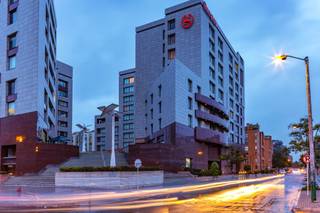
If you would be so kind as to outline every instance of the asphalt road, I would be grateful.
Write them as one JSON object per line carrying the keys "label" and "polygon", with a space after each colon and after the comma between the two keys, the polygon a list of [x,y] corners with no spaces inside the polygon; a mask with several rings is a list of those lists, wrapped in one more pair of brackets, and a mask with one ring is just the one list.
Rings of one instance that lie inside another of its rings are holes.
{"label": "asphalt road", "polygon": [[[2,199],[8,199],[1,204],[12,206],[8,208],[0,208],[0,212],[39,212],[132,212],[143,213],[147,212],[156,213],[179,212],[177,213],[198,212],[274,212],[280,213],[285,212],[290,212],[298,197],[299,189],[302,183],[303,175],[287,175],[262,178],[256,178],[260,183],[253,183],[252,180],[239,180],[190,186],[145,190],[123,192],[119,193],[111,192],[95,192],[82,194],[76,193],[72,195],[64,194],[41,196],[2,197]],[[229,189],[222,190],[220,189],[229,187]],[[29,205],[37,205],[37,208]]]}

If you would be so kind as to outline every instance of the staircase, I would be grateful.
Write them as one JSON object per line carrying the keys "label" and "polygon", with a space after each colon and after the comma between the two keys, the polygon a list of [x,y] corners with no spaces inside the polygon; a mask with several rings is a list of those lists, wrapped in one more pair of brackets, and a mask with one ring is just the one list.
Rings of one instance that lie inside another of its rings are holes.
{"label": "staircase", "polygon": [[[61,165],[61,167],[98,167],[109,166],[110,164],[111,153],[106,151],[102,152],[98,151],[99,152],[95,152],[81,153],[80,154],[78,158],[73,158],[66,162]],[[119,166],[127,166],[128,164],[125,154],[123,153],[116,152],[115,155],[116,161],[116,165]]]}
{"label": "staircase", "polygon": [[[65,162],[59,165],[48,165],[45,169],[41,171],[37,174],[26,174],[23,176],[16,176],[18,177],[13,176],[8,178],[8,180],[2,183],[2,187],[55,187],[55,173],[58,172],[60,167],[101,167],[105,165],[109,167],[110,163],[111,153],[106,151],[102,152],[96,152],[82,153],[76,158],[72,158]],[[128,166],[128,162],[127,162],[125,154],[123,153],[116,152],[116,166]]]}

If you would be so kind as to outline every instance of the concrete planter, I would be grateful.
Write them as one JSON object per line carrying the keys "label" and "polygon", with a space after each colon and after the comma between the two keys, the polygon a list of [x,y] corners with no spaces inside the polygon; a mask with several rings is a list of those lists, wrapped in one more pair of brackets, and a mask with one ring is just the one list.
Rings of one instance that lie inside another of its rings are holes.
{"label": "concrete planter", "polygon": [[116,172],[57,172],[55,175],[55,185],[59,187],[90,187],[94,188],[115,189],[125,189],[139,187],[149,186],[153,186],[162,185],[164,181],[164,171],[139,171],[139,174],[137,176],[137,172]]}

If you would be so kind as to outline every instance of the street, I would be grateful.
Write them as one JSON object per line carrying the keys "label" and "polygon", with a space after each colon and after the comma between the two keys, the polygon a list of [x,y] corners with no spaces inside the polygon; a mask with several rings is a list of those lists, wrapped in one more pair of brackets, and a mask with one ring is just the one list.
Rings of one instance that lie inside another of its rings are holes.
{"label": "street", "polygon": [[[1,194],[0,212],[10,212],[14,209],[15,212],[97,212],[280,212],[290,212],[297,200],[303,177],[300,175],[288,175],[286,176],[273,176],[258,178],[251,180],[240,180],[219,182],[186,186],[157,188],[158,189],[147,189],[122,192],[102,192],[97,191],[68,194],[69,193],[57,193],[33,195],[29,194],[17,196]],[[221,188],[230,187],[230,188],[221,190]]]}

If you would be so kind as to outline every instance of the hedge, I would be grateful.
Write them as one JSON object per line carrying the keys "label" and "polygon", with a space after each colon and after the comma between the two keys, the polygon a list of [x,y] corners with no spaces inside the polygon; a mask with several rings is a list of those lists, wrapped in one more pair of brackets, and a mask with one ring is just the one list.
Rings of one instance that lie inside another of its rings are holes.
{"label": "hedge", "polygon": [[[60,170],[62,172],[90,172],[113,171],[124,171],[122,172],[129,171],[137,171],[137,169],[134,167],[123,166],[121,167],[61,167]],[[140,171],[157,171],[161,170],[161,169],[154,167],[142,167],[138,170]]]}

